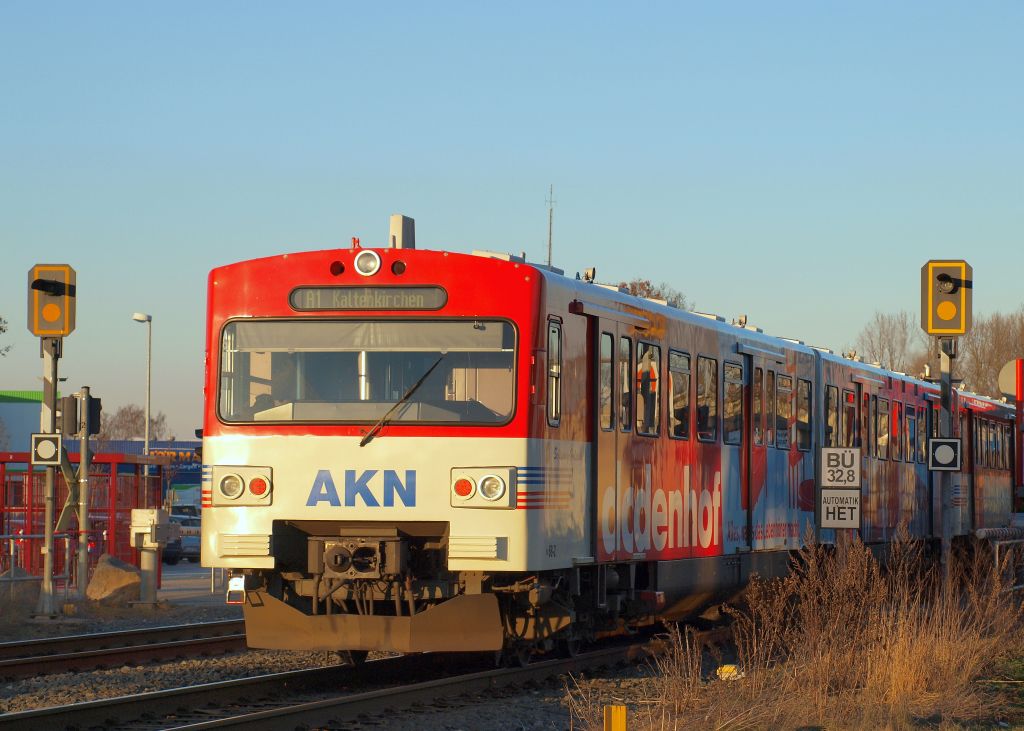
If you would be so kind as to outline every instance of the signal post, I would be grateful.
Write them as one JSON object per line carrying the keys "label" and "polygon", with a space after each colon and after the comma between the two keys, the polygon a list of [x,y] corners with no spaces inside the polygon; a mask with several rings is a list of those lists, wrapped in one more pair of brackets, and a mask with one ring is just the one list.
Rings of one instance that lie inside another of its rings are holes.
{"label": "signal post", "polygon": [[940,352],[940,402],[939,439],[929,437],[928,465],[933,474],[942,499],[942,561],[945,582],[949,581],[951,548],[953,533],[953,493],[951,472],[960,471],[962,444],[961,439],[953,439],[952,388],[953,363],[957,354],[958,337],[966,334],[971,325],[973,282],[973,270],[965,260],[930,260],[921,268],[921,324],[926,333],[937,338]]}

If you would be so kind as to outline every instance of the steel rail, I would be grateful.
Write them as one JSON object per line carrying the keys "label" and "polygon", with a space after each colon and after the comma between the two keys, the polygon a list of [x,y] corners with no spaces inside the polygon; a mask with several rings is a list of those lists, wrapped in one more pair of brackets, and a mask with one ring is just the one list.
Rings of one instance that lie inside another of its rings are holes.
{"label": "steel rail", "polygon": [[58,672],[145,663],[155,660],[238,651],[245,649],[244,622],[231,620],[226,621],[158,627],[123,631],[60,637],[18,642],[0,643],[0,678],[13,679]]}

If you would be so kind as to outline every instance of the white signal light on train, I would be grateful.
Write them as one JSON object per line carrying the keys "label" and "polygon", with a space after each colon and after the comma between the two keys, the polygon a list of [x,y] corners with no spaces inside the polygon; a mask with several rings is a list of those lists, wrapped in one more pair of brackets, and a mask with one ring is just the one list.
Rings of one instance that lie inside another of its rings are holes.
{"label": "white signal light on train", "polygon": [[468,499],[473,496],[476,491],[476,485],[474,481],[466,477],[461,477],[454,482],[453,487],[453,491],[457,497],[464,499]]}
{"label": "white signal light on train", "polygon": [[244,487],[244,483],[240,476],[233,474],[227,474],[220,480],[219,487],[221,494],[230,499],[237,499],[243,493]]}
{"label": "white signal light on train", "polygon": [[379,270],[381,266],[381,260],[378,254],[371,250],[362,250],[355,258],[354,263],[356,271],[363,276],[370,276],[376,274]]}
{"label": "white signal light on train", "polygon": [[505,493],[506,488],[504,480],[500,477],[496,475],[488,475],[481,480],[479,488],[481,496],[486,500],[493,501],[500,499]]}
{"label": "white signal light on train", "polygon": [[269,486],[266,480],[261,477],[256,477],[249,481],[249,489],[250,493],[256,496],[263,496],[268,490]]}

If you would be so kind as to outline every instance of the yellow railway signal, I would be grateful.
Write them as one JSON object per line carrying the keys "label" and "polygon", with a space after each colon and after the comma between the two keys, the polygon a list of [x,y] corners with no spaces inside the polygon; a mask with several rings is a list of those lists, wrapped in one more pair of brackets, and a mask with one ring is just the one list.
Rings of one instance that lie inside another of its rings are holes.
{"label": "yellow railway signal", "polygon": [[973,285],[973,270],[965,260],[930,260],[921,269],[921,326],[929,335],[946,336],[964,335],[970,328]]}

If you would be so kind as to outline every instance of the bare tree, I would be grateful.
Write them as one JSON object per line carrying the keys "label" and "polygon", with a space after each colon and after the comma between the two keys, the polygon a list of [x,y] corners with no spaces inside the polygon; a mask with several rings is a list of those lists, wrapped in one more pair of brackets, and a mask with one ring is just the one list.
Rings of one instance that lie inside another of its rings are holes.
{"label": "bare tree", "polygon": [[666,301],[670,305],[682,309],[687,309],[688,305],[684,294],[666,283],[656,285],[646,279],[635,279],[628,282],[621,282],[619,286],[626,289],[630,294],[641,297]]}
{"label": "bare tree", "polygon": [[905,310],[895,313],[884,313],[876,311],[872,319],[861,331],[854,342],[858,353],[867,362],[878,362],[884,367],[895,371],[916,374],[923,370],[923,364],[928,361],[930,346],[915,317]]}
{"label": "bare tree", "polygon": [[954,376],[962,380],[969,391],[997,398],[1001,396],[998,386],[998,375],[1000,370],[1009,360],[1024,357],[1024,304],[1019,309],[1008,314],[996,313],[987,317],[975,318],[971,328],[960,340],[958,357],[954,367]]}
{"label": "bare tree", "polygon": [[[97,438],[101,443],[107,443],[111,441],[144,438],[145,434],[145,409],[133,403],[119,408],[111,416],[104,416],[100,433]],[[165,415],[161,412],[150,416],[150,438],[154,441],[165,439],[167,430]]]}
{"label": "bare tree", "polygon": [[[7,321],[2,317],[0,317],[0,335],[6,332],[8,328]],[[5,346],[0,346],[0,357],[5,356],[9,352],[11,347],[9,344]]]}

